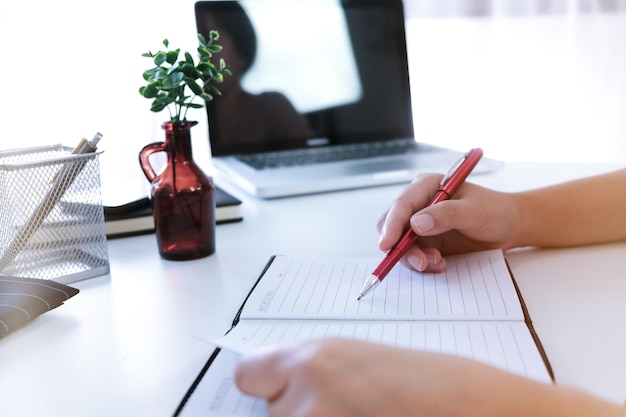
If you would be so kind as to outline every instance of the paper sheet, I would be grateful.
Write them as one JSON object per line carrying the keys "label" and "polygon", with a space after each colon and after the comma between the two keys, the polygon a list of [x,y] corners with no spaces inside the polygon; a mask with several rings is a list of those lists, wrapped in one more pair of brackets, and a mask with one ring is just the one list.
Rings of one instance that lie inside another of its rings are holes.
{"label": "paper sheet", "polygon": [[363,282],[381,259],[350,259],[277,256],[247,301],[240,319],[258,318],[319,319],[365,319],[369,320],[392,319],[423,320],[428,319],[497,320],[523,320],[523,312],[514,286],[501,251],[495,250],[448,257],[446,271],[438,274],[417,272],[398,264],[373,292],[359,301],[357,297]]}
{"label": "paper sheet", "polygon": [[234,327],[224,336],[213,341],[222,349],[204,375],[180,415],[206,416],[267,417],[266,402],[243,395],[236,387],[233,376],[238,355],[265,345],[290,343],[314,338],[343,337],[363,340],[404,348],[425,350],[470,358],[530,378],[550,383],[551,376],[526,322],[521,304],[501,250],[447,257],[447,271],[440,274],[417,273],[398,264],[373,293],[357,302],[357,296],[363,282],[377,264],[378,259],[351,259],[277,256],[263,275],[246,301]]}

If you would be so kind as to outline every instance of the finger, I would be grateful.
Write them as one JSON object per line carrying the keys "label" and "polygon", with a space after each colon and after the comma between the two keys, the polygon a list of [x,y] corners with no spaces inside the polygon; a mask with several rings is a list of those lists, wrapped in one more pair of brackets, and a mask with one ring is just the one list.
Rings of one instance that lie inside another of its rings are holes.
{"label": "finger", "polygon": [[447,265],[445,259],[437,248],[433,247],[424,247],[412,246],[407,252],[402,259],[401,262],[410,268],[420,272],[440,272],[444,271]]}
{"label": "finger", "polygon": [[397,243],[408,226],[410,217],[415,212],[402,200],[396,200],[387,211],[384,221],[380,229],[380,235],[378,245],[382,251],[387,251]]}
{"label": "finger", "polygon": [[441,176],[437,174],[418,175],[413,181],[400,195],[378,221],[378,228],[380,231],[379,248],[384,251],[389,250],[400,238],[405,229],[408,227],[411,216],[425,206],[437,189]]}
{"label": "finger", "polygon": [[427,257],[421,249],[415,246],[409,248],[400,261],[402,263],[408,267],[414,270],[421,272],[427,268],[428,264]]}
{"label": "finger", "polygon": [[287,384],[287,377],[281,365],[284,355],[284,350],[278,347],[268,346],[243,355],[239,360],[235,370],[235,380],[238,387],[244,393],[256,397],[268,399],[277,397],[285,388]]}
{"label": "finger", "polygon": [[455,199],[442,202],[438,204],[425,208],[412,216],[410,220],[410,225],[414,232],[420,236],[431,236],[440,235],[451,230],[471,230],[477,223],[477,211],[465,200],[457,200]]}
{"label": "finger", "polygon": [[379,233],[381,233],[387,216],[389,211],[389,208],[382,213],[376,223],[376,227]]}
{"label": "finger", "polygon": [[427,248],[422,248],[422,250],[426,256],[427,260],[427,265],[424,271],[427,272],[431,272],[435,273],[444,271],[447,265],[445,258],[441,254],[439,250],[433,247],[425,247]]}

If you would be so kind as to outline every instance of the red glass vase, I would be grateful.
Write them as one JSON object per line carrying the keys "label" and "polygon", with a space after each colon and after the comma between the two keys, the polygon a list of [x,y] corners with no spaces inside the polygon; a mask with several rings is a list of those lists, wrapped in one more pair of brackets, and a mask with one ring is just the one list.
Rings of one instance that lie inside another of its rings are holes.
{"label": "red glass vase", "polygon": [[[215,252],[215,187],[213,181],[194,162],[192,154],[190,129],[198,123],[190,120],[189,122],[165,122],[162,127],[165,131],[165,142],[158,142],[147,145],[139,152],[139,159],[142,170],[151,184],[151,200],[159,252],[164,259],[175,260],[189,260],[208,256]],[[160,174],[156,173],[150,161],[150,155],[163,151],[167,156],[167,163]]]}

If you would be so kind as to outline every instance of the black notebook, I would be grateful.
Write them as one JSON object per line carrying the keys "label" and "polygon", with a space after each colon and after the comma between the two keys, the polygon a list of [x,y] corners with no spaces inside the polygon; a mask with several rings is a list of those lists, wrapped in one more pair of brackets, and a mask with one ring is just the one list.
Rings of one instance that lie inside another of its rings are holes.
{"label": "black notebook", "polygon": [[[149,197],[145,197],[117,206],[104,206],[105,227],[107,238],[113,238],[152,233],[155,229],[152,213],[151,203]],[[216,186],[215,196],[216,202],[216,223],[221,224],[242,221],[241,206],[242,202],[237,198]]]}
{"label": "black notebook", "polygon": [[77,294],[79,290],[60,283],[49,280],[6,276],[0,276],[0,338],[34,319],[40,315],[61,305],[67,300]]}

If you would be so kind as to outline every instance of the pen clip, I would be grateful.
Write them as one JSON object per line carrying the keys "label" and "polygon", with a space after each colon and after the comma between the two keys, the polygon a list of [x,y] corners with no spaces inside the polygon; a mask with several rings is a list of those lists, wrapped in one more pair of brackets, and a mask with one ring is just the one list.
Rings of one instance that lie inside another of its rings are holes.
{"label": "pen clip", "polygon": [[443,186],[450,178],[454,173],[462,164],[467,158],[469,154],[471,151],[461,155],[452,166],[442,179],[439,186]]}

